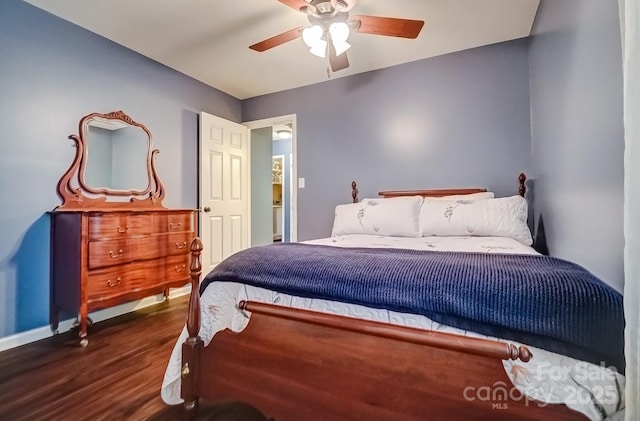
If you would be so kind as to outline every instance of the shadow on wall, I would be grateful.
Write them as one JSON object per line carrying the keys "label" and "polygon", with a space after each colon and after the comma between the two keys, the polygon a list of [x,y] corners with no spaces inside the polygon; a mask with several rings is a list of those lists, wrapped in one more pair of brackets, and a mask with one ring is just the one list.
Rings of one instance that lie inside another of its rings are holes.
{"label": "shadow on wall", "polygon": [[181,203],[193,203],[194,208],[198,206],[199,184],[199,113],[192,111],[183,109],[181,114],[182,118],[181,132],[183,149],[182,152],[182,170],[183,181],[181,187]]}
{"label": "shadow on wall", "polygon": [[16,253],[9,261],[9,265],[14,268],[16,288],[15,301],[15,334],[39,327],[45,326],[49,323],[50,287],[50,219],[48,214],[44,214],[28,228]]}
{"label": "shadow on wall", "polygon": [[549,255],[546,238],[543,217],[540,213],[536,222],[535,217],[535,213],[533,204],[535,199],[535,179],[527,179],[525,183],[526,187],[526,192],[525,197],[528,202],[528,225],[533,237],[534,242],[532,246],[535,250],[544,255]]}
{"label": "shadow on wall", "polygon": [[537,228],[535,233],[534,242],[533,248],[540,253],[544,255],[549,255],[549,252],[547,244],[543,218],[542,214],[540,214],[537,223]]}
{"label": "shadow on wall", "polygon": [[345,78],[344,81],[349,92],[368,89],[367,88],[375,83],[379,76],[379,72],[373,72],[368,72],[359,74],[357,78],[351,77]]}
{"label": "shadow on wall", "polygon": [[532,178],[527,178],[525,182],[526,193],[524,197],[527,201],[528,207],[528,212],[527,223],[529,227],[531,233],[535,241],[535,211],[534,207],[535,199],[535,180]]}

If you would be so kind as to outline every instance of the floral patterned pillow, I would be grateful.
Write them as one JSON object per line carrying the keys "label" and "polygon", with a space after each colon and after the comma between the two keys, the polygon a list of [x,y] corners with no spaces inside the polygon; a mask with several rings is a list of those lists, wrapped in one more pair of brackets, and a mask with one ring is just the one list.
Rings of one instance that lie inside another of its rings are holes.
{"label": "floral patterned pillow", "polygon": [[527,224],[528,210],[527,201],[519,195],[509,197],[479,200],[441,200],[425,199],[420,212],[420,228],[423,236],[484,236],[507,237],[515,239],[526,245],[532,245],[532,237]]}
{"label": "floral patterned pillow", "polygon": [[351,234],[373,234],[404,237],[420,237],[419,216],[423,198],[419,196],[408,197],[364,199],[359,203],[340,205],[336,207],[332,236],[337,236]]}

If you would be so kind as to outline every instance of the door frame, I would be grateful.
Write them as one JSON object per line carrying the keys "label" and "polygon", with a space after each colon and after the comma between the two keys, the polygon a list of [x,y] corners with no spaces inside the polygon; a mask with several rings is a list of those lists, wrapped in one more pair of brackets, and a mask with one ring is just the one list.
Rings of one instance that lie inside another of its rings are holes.
{"label": "door frame", "polygon": [[[291,123],[292,127],[292,134],[291,167],[292,165],[291,175],[292,179],[290,197],[290,242],[297,242],[297,179],[297,129],[296,114],[286,115],[251,121],[241,123],[249,129],[249,140],[251,130],[267,127],[272,127],[278,124]],[[249,209],[251,209],[251,185],[249,182]],[[251,162],[251,142],[249,142],[248,148],[249,162]],[[251,214],[249,220],[249,233],[251,229]],[[249,180],[251,176],[251,169],[249,166]]]}

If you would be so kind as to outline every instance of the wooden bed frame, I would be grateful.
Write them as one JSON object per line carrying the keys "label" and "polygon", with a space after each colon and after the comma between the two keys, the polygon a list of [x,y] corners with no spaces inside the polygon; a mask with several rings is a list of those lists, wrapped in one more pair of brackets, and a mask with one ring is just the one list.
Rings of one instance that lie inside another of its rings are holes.
{"label": "wooden bed frame", "polygon": [[[546,405],[526,399],[513,387],[503,368],[502,359],[529,361],[532,356],[528,348],[507,343],[392,325],[256,302],[241,302],[238,307],[252,314],[246,329],[240,333],[224,331],[215,335],[209,346],[205,347],[199,336],[200,320],[200,297],[198,293],[201,273],[200,255],[203,244],[196,238],[191,245],[192,260],[191,269],[192,284],[187,325],[189,336],[182,348],[182,393],[185,409],[191,418],[195,417],[200,397],[210,403],[237,400],[251,404],[276,421],[417,420],[586,420],[584,416],[561,405]],[[380,192],[383,197],[410,195],[438,196],[479,192],[485,189],[454,189],[401,192]],[[521,173],[519,193],[524,197],[526,177]],[[352,197],[357,202],[357,185],[353,182]]]}

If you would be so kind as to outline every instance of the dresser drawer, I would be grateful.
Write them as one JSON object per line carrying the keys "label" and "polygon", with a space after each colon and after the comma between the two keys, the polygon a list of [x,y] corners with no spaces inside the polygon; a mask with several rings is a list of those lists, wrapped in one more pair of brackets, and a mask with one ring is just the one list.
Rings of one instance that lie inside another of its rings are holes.
{"label": "dresser drawer", "polygon": [[150,234],[152,229],[152,220],[151,215],[145,214],[109,214],[93,215],[88,218],[89,230],[89,240],[94,240],[114,238],[120,238],[128,236],[132,236]]}
{"label": "dresser drawer", "polygon": [[154,233],[188,232],[193,231],[193,212],[184,212],[174,213],[169,212],[163,213],[155,214],[153,218],[153,229]]}
{"label": "dresser drawer", "polygon": [[183,254],[188,253],[191,242],[195,235],[191,232],[181,233],[169,234],[165,236],[166,242],[166,246],[165,250],[168,255]]}
{"label": "dresser drawer", "polygon": [[163,279],[164,275],[163,270],[162,261],[151,260],[151,261],[132,263],[114,267],[92,271],[89,273],[86,285],[87,289],[87,298],[88,302],[102,300],[113,297],[152,288],[163,283]]}
{"label": "dresser drawer", "polygon": [[184,279],[186,284],[189,280],[190,272],[190,255],[177,255],[171,256],[166,259],[165,270],[166,281],[170,283],[178,281]]}
{"label": "dresser drawer", "polygon": [[163,244],[155,240],[155,236],[141,236],[115,240],[95,241],[89,241],[89,254],[88,258],[89,264],[89,269],[117,265],[138,260],[153,259],[163,255]]}

